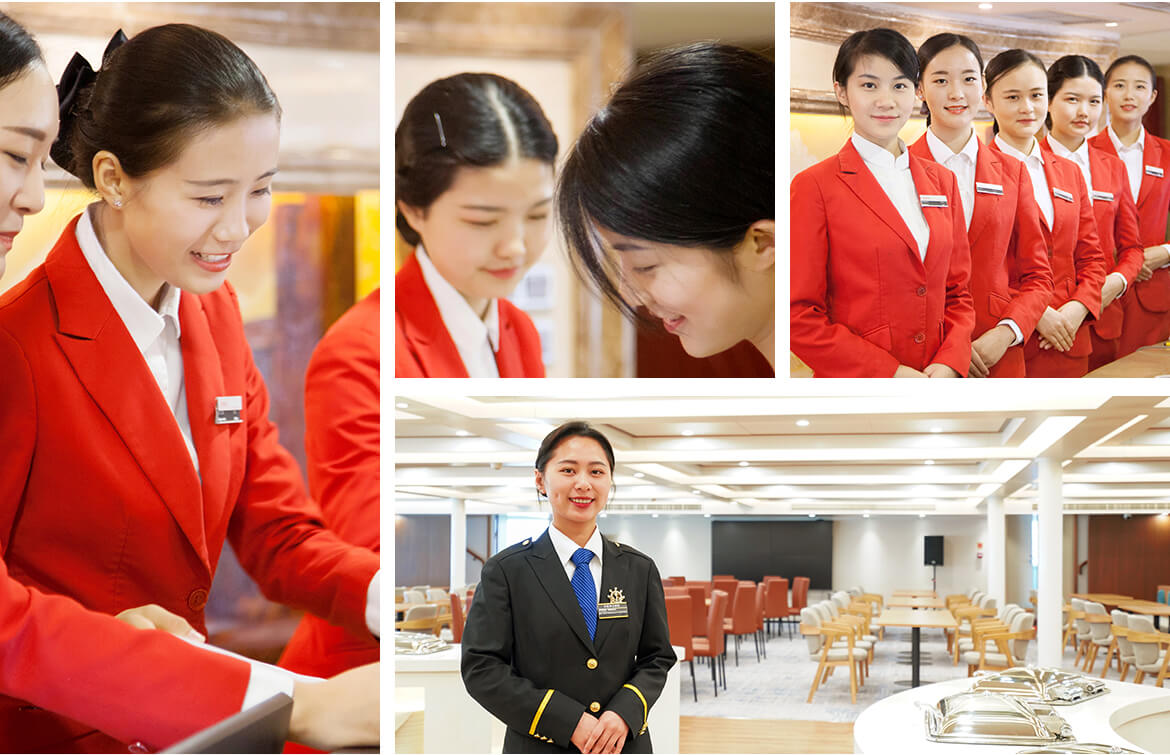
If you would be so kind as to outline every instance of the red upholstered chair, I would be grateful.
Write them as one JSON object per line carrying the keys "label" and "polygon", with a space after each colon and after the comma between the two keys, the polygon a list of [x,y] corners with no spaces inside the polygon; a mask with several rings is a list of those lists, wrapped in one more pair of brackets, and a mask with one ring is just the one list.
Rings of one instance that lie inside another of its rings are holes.
{"label": "red upholstered chair", "polygon": [[765,585],[760,582],[756,587],[756,593],[754,606],[755,610],[756,634],[757,646],[766,659],[766,647],[764,631],[764,617]]}
{"label": "red upholstered chair", "polygon": [[711,580],[735,580],[734,575],[724,574],[718,575],[713,575]]}
{"label": "red upholstered chair", "polygon": [[671,644],[685,649],[684,655],[678,660],[689,662],[692,680],[694,699],[697,703],[697,689],[694,672],[694,656],[693,645],[691,597],[687,596],[666,596],[666,605]]}
{"label": "red upholstered chair", "polygon": [[707,615],[706,626],[707,635],[703,637],[696,636],[693,640],[693,652],[696,657],[705,657],[710,659],[715,696],[717,697],[719,681],[726,688],[725,659],[725,639],[723,629],[724,614],[726,610],[728,594],[720,589],[712,592],[711,604]]}
{"label": "red upholstered chair", "polygon": [[787,624],[789,628],[789,636],[792,637],[791,624],[787,620],[791,614],[788,597],[789,582],[786,578],[765,577],[765,585],[766,589],[765,602],[765,611],[764,616],[767,621],[778,621],[782,625]]}
{"label": "red upholstered chair", "polygon": [[714,590],[722,590],[728,594],[728,603],[725,617],[729,617],[733,615],[737,588],[740,581],[733,577],[717,577],[712,580]]}
{"label": "red upholstered chair", "polygon": [[[755,586],[749,582],[741,582],[737,585],[736,596],[731,617],[724,620],[724,627],[725,633],[735,636],[736,663],[738,667],[738,649],[743,635],[756,633],[755,612]],[[760,660],[759,651],[758,634],[756,648],[758,662]]]}
{"label": "red upholstered chair", "polygon": [[670,577],[666,577],[662,579],[663,586],[685,586],[687,578],[679,576],[672,576]]}
{"label": "red upholstered chair", "polygon": [[465,621],[464,609],[462,601],[457,593],[449,593],[451,612],[451,629],[453,637],[453,643],[460,644]]}
{"label": "red upholstered chair", "polygon": [[794,578],[793,583],[793,594],[790,612],[795,615],[799,615],[800,610],[808,606],[808,594],[810,581],[808,577],[799,576]]}
{"label": "red upholstered chair", "polygon": [[692,632],[694,636],[705,636],[707,623],[708,607],[706,600],[706,595],[703,585],[691,583],[687,588],[691,599],[692,621]]}
{"label": "red upholstered chair", "polygon": [[667,586],[665,584],[663,588],[665,596],[672,596],[689,597],[689,593],[686,587],[680,586]]}

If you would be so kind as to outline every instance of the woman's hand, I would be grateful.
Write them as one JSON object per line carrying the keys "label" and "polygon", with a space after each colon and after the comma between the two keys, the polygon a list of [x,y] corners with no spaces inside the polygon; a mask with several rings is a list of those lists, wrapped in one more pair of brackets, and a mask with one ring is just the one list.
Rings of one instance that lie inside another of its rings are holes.
{"label": "woman's hand", "polygon": [[575,746],[583,753],[587,752],[586,745],[594,729],[598,724],[598,719],[587,712],[583,712],[575,729],[570,739],[571,744]]}
{"label": "woman's hand", "polygon": [[923,378],[928,377],[926,374],[909,366],[900,364],[892,377],[899,378]]}
{"label": "woman's hand", "polygon": [[1125,287],[1125,281],[1118,275],[1108,274],[1102,287],[1101,296],[1102,301],[1101,306],[1103,310],[1113,302],[1123,291]]}
{"label": "woman's hand", "polygon": [[348,670],[322,682],[296,682],[294,686],[294,699],[288,734],[289,739],[318,750],[333,751],[347,747],[378,746],[380,737],[379,696],[379,679],[380,663],[373,663]]}
{"label": "woman's hand", "polygon": [[183,639],[202,643],[206,641],[205,637],[194,629],[186,620],[156,604],[148,604],[120,612],[115,618],[139,629],[158,629],[172,634]]}
{"label": "woman's hand", "polygon": [[614,712],[608,710],[603,712],[587,738],[584,747],[580,748],[583,753],[617,753],[621,751],[629,731],[628,726],[622,718]]}
{"label": "woman's hand", "polygon": [[969,376],[973,377],[984,378],[988,377],[992,367],[1000,361],[1015,339],[1015,334],[1007,325],[999,325],[984,333],[973,341],[971,367]]}
{"label": "woman's hand", "polygon": [[924,374],[929,378],[955,378],[959,377],[959,373],[951,367],[940,363],[930,363],[924,370]]}
{"label": "woman's hand", "polygon": [[1070,329],[1068,322],[1062,313],[1048,306],[1037,324],[1036,330],[1041,336],[1041,348],[1055,348],[1060,351],[1064,352],[1071,349],[1075,335],[1075,328]]}

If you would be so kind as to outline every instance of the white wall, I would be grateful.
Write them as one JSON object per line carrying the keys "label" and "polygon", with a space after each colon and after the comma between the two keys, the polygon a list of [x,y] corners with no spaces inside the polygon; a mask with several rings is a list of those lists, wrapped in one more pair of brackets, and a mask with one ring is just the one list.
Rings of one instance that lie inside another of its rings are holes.
{"label": "white wall", "polygon": [[1032,585],[1031,546],[1031,515],[1007,515],[1006,520],[1007,553],[1008,557],[1006,572],[1006,601],[1030,608],[1029,596]]}
{"label": "white wall", "polygon": [[986,590],[986,566],[983,559],[976,559],[976,543],[983,542],[986,551],[987,520],[980,516],[933,516],[922,519],[916,517],[875,515],[868,519],[858,517],[833,521],[833,589],[845,589],[859,584],[867,591],[888,595],[900,588],[927,588],[931,585],[932,567],[924,565],[924,536],[944,536],[943,566],[937,568],[937,592],[941,595],[966,592],[971,586]]}
{"label": "white wall", "polygon": [[711,519],[698,516],[661,516],[656,519],[650,516],[610,515],[598,522],[601,530],[607,537],[632,546],[645,553],[654,560],[661,576],[683,576],[695,580],[709,580],[711,576]]}

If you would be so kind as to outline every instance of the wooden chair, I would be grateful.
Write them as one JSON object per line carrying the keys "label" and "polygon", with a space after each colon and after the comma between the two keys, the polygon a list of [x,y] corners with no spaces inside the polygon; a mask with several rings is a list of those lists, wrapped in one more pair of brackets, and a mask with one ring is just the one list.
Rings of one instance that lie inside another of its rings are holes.
{"label": "wooden chair", "polygon": [[1085,601],[1075,598],[1070,598],[1070,604],[1072,608],[1070,612],[1070,619],[1075,629],[1076,654],[1074,660],[1075,665],[1080,665],[1084,657],[1088,655],[1090,642],[1092,635],[1090,627],[1086,617]]}
{"label": "wooden chair", "polygon": [[[712,594],[711,602],[706,621],[706,636],[693,638],[693,652],[696,657],[705,657],[710,659],[712,671],[712,678],[717,698],[720,680],[726,690],[725,655],[725,639],[723,629],[723,623],[727,602],[727,593],[716,589]],[[721,673],[717,673],[718,668]]]}
{"label": "wooden chair", "polygon": [[1146,675],[1155,676],[1157,686],[1161,688],[1168,674],[1168,663],[1170,663],[1170,652],[1162,650],[1162,646],[1170,646],[1170,635],[1156,631],[1152,619],[1148,616],[1133,614],[1128,617],[1128,627],[1127,638],[1133,648],[1135,659],[1134,666],[1137,671],[1134,682],[1138,684],[1142,684]]}
{"label": "wooden chair", "polygon": [[[972,676],[975,670],[1004,670],[1023,664],[1026,655],[1028,643],[1034,635],[1034,614],[1024,612],[1016,614],[1010,630],[997,630],[984,633],[981,637],[985,640],[977,650],[969,651],[963,654],[963,660],[967,665],[968,676]],[[994,643],[997,652],[988,652],[987,641]]]}
{"label": "wooden chair", "polygon": [[690,666],[694,699],[697,703],[697,690],[694,671],[694,654],[693,645],[694,639],[691,622],[692,617],[691,596],[666,596],[666,602],[667,616],[671,642],[673,646],[685,648],[683,657],[679,658],[679,662],[688,662]]}
{"label": "wooden chair", "polygon": [[1111,613],[1113,625],[1112,630],[1112,636],[1113,640],[1109,648],[1100,678],[1105,678],[1111,661],[1116,651],[1120,681],[1125,681],[1129,668],[1135,660],[1132,646],[1128,638],[1129,615],[1115,608]]}
{"label": "wooden chair", "polygon": [[1097,656],[1100,649],[1109,648],[1113,641],[1110,630],[1112,625],[1112,617],[1107,613],[1103,604],[1085,601],[1085,620],[1089,626],[1090,636],[1085,659],[1085,670],[1091,674]]}
{"label": "wooden chair", "polygon": [[406,609],[403,620],[395,623],[395,629],[403,631],[420,631],[435,632],[435,622],[439,612],[438,606],[430,605],[415,605]]}
{"label": "wooden chair", "polygon": [[967,652],[977,649],[981,644],[986,644],[986,640],[981,636],[988,632],[1001,629],[1010,631],[1011,622],[1015,615],[1024,610],[1015,604],[1006,604],[996,617],[975,618],[970,623],[970,636],[966,638],[956,638],[953,644],[953,665],[957,665],[962,652]]}
{"label": "wooden chair", "polygon": [[860,617],[842,614],[831,600],[823,600],[809,607],[820,617],[823,624],[831,623],[837,626],[848,628],[853,635],[853,647],[866,651],[861,666],[863,680],[868,674],[868,664],[873,655],[874,638],[865,635]]}
{"label": "wooden chair", "polygon": [[865,661],[868,651],[855,647],[854,633],[851,627],[835,622],[823,622],[817,611],[812,608],[804,608],[801,612],[800,632],[806,639],[811,657],[819,662],[807,700],[810,704],[817,688],[826,682],[835,667],[845,665],[849,666],[851,701],[855,705],[858,686],[863,683],[864,676],[860,671],[860,667]]}

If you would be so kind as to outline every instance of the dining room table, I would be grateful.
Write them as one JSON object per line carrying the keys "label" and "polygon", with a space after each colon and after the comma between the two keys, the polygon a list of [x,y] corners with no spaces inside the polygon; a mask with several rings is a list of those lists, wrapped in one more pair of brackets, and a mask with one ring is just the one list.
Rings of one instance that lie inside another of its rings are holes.
{"label": "dining room table", "polygon": [[937,610],[920,610],[902,607],[886,607],[872,623],[877,626],[886,627],[908,627],[912,629],[911,650],[911,677],[910,681],[900,680],[895,684],[917,687],[920,685],[921,646],[921,628],[957,629],[958,624],[951,612],[945,609]]}
{"label": "dining room table", "polygon": [[1140,348],[1126,356],[1104,365],[1088,373],[1085,377],[1094,378],[1147,378],[1170,377],[1170,341]]}
{"label": "dining room table", "polygon": [[1090,602],[1102,603],[1108,611],[1117,607],[1120,603],[1134,600],[1134,596],[1112,593],[1071,593],[1070,597],[1079,599]]}
{"label": "dining room table", "polygon": [[1133,600],[1117,604],[1117,609],[1131,613],[1135,613],[1152,616],[1155,623],[1155,627],[1161,630],[1161,617],[1170,617],[1170,605],[1154,601],[1142,600]]}
{"label": "dining room table", "polygon": [[929,589],[911,588],[897,589],[893,591],[892,595],[896,597],[912,597],[910,598],[920,597],[937,598],[937,592]]}
{"label": "dining room table", "polygon": [[946,606],[944,600],[938,598],[924,597],[911,597],[894,595],[884,603],[889,607],[896,608],[929,609],[944,609]]}

